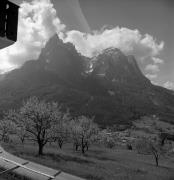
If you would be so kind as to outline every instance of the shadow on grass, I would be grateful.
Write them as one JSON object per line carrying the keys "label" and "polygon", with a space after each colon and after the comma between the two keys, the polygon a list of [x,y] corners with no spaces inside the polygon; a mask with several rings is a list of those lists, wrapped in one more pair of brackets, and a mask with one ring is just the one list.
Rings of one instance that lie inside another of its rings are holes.
{"label": "shadow on grass", "polygon": [[85,178],[91,180],[103,180],[105,179],[101,177],[96,175],[88,174],[90,175],[86,175]]}
{"label": "shadow on grass", "polygon": [[82,164],[93,164],[95,163],[82,157],[79,157],[70,155],[58,154],[48,153],[44,155],[46,156],[52,159],[52,160],[56,160],[57,162],[64,161],[71,161],[76,162]]}

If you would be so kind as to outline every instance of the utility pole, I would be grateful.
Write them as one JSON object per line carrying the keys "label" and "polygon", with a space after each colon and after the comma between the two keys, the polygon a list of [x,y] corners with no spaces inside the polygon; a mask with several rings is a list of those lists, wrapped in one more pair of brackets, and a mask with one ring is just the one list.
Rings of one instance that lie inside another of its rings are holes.
{"label": "utility pole", "polygon": [[7,0],[1,0],[0,7],[0,49],[7,47],[11,45],[15,42],[17,41],[18,22],[18,14],[19,6]]}

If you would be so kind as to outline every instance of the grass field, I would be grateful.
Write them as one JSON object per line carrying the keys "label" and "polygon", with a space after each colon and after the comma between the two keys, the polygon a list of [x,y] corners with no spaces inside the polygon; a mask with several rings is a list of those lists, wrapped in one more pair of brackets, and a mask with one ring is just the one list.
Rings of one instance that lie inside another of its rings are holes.
{"label": "grass field", "polygon": [[153,157],[151,156],[137,154],[137,151],[129,151],[125,149],[117,148],[111,150],[105,148],[101,146],[95,146],[91,147],[89,152],[87,152],[84,156],[79,152],[74,152],[72,149],[72,145],[70,144],[65,145],[61,151],[56,145],[48,146],[44,149],[45,155],[43,156],[37,156],[37,150],[36,145],[31,144],[27,144],[23,145],[14,143],[16,144],[4,144],[3,147],[9,152],[16,155],[29,160],[51,167],[57,169],[85,178],[89,180],[174,180],[174,157],[161,158],[159,163],[159,167],[155,166]]}

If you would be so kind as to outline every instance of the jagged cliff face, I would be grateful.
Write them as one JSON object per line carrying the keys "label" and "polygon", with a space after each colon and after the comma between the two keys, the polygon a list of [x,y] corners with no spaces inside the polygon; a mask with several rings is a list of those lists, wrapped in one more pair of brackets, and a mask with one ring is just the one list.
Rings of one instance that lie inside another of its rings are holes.
{"label": "jagged cliff face", "polygon": [[[134,57],[125,55],[118,49],[113,48],[105,50],[99,55],[93,59],[89,59],[82,56],[77,52],[72,44],[65,44],[55,35],[46,45],[37,61],[28,61],[24,66],[17,70],[11,72],[1,79],[0,84],[0,108],[1,112],[10,108],[18,108],[23,100],[34,95],[47,100],[57,101],[70,109],[73,116],[82,115],[95,116],[96,122],[103,126],[107,126],[115,124],[126,124],[130,125],[132,121],[143,115],[157,114],[164,120],[173,121],[174,117],[174,96],[173,92],[157,86],[152,85],[148,79],[142,74]],[[89,64],[93,67],[88,72]]]}
{"label": "jagged cliff face", "polygon": [[108,49],[106,50],[96,58],[96,62],[94,64],[94,68],[93,75],[105,78],[108,80],[116,83],[125,86],[123,85],[138,86],[148,86],[150,85],[150,81],[144,76],[140,70],[134,57],[132,56],[128,56],[124,55],[119,49],[112,48],[114,49]]}
{"label": "jagged cliff face", "polygon": [[68,43],[64,44],[58,37],[56,34],[55,36],[53,36],[42,51],[38,61],[44,66],[43,68],[47,71],[48,71],[52,72],[56,74],[61,78],[66,80],[70,80],[72,81],[81,79],[81,75],[85,70],[85,58],[80,55],[75,49],[75,48],[72,44]]}

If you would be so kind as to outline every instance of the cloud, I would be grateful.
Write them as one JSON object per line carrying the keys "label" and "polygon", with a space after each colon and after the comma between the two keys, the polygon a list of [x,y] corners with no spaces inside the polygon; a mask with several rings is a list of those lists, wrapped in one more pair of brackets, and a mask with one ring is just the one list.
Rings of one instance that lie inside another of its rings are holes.
{"label": "cloud", "polygon": [[159,58],[153,57],[152,58],[153,62],[156,64],[163,64],[164,62],[165,61]]}
{"label": "cloud", "polygon": [[149,74],[151,73],[145,75],[148,79],[152,80],[150,79],[154,79],[157,78],[157,74]]}
{"label": "cloud", "polygon": [[164,83],[163,86],[168,89],[173,90],[174,90],[174,83],[170,81],[168,81]]}
{"label": "cloud", "polygon": [[148,34],[142,35],[137,29],[133,30],[127,28],[123,28],[117,27],[110,29],[105,28],[99,31],[95,31],[91,33],[84,33],[76,30],[66,31],[65,29],[65,25],[61,23],[60,19],[57,17],[56,12],[50,0],[34,0],[31,2],[22,2],[19,14],[19,19],[18,40],[15,44],[7,48],[0,51],[0,73],[1,71],[5,72],[18,67],[22,65],[25,61],[33,59],[37,59],[42,49],[46,43],[53,34],[58,33],[59,37],[65,42],[69,42],[73,43],[76,48],[78,52],[85,56],[90,57],[95,56],[100,53],[105,49],[110,48],[118,48],[122,51],[127,55],[134,55],[138,59],[150,59],[155,65],[150,65],[146,67],[148,71],[158,72],[157,64],[162,64],[162,60],[157,57],[163,49],[164,45],[164,42],[157,42],[153,37]]}
{"label": "cloud", "polygon": [[155,64],[148,64],[145,68],[145,70],[150,72],[153,73],[157,73],[161,70],[159,70],[159,66]]}
{"label": "cloud", "polygon": [[116,27],[112,29],[106,29],[102,31],[96,31],[91,34],[88,34],[77,31],[70,31],[66,33],[66,37],[64,37],[64,42],[70,42],[74,44],[76,48],[81,54],[86,56],[91,57],[97,54],[97,53],[101,53],[104,49],[111,48],[111,47],[118,48],[126,54],[128,55],[133,54],[137,58],[141,58],[154,57],[160,53],[164,46],[164,42],[157,43],[152,36],[151,36],[147,34],[143,35],[137,30],[132,30],[125,28]]}
{"label": "cloud", "polygon": [[159,83],[152,80],[151,81],[151,82],[153,85],[160,86]]}
{"label": "cloud", "polygon": [[145,71],[149,72],[145,75],[148,79],[150,79],[151,80],[157,78],[158,74],[158,73],[160,70],[160,65],[164,63],[164,60],[161,59],[156,57],[153,57],[151,58],[152,64],[151,63],[146,65],[145,67]]}
{"label": "cloud", "polygon": [[85,56],[90,57],[97,56],[95,55],[99,54],[104,50],[108,48],[117,48],[127,55],[134,55],[137,60],[142,60],[148,62],[150,59],[150,64],[148,64],[145,68],[146,71],[150,72],[147,76],[151,79],[157,78],[157,74],[160,70],[158,65],[163,64],[164,61],[162,59],[155,57],[161,54],[159,53],[163,50],[164,46],[164,42],[156,42],[156,41],[152,36],[148,34],[143,35],[138,31],[140,30],[133,30],[126,28],[114,27],[116,28],[108,29],[105,28],[100,31],[96,31],[91,34],[84,33],[77,31],[70,31],[66,33],[62,39],[66,42],[70,42],[74,44],[78,52]]}
{"label": "cloud", "polygon": [[53,4],[49,1],[51,0],[35,0],[31,2],[23,2],[20,6],[19,13],[18,34],[18,38],[17,42],[13,45],[6,48],[0,51],[0,72],[5,72],[13,69],[18,67],[24,63],[25,61],[33,59],[37,59],[41,51],[41,50],[45,45],[45,44],[50,38],[53,35],[57,32],[57,33],[61,31],[65,28],[65,25],[61,24],[60,20],[57,18],[56,11],[53,6]]}

